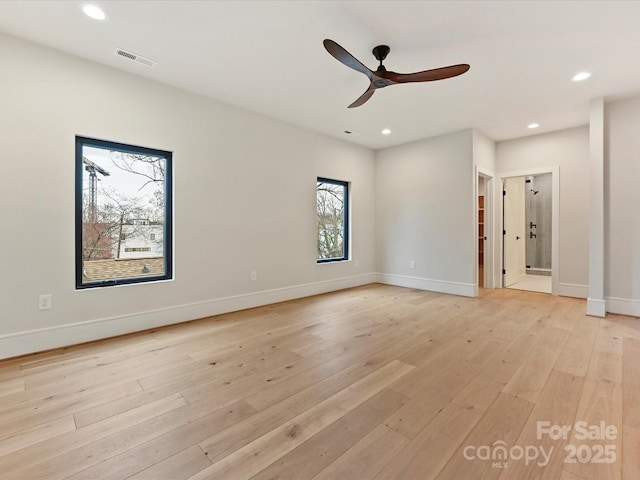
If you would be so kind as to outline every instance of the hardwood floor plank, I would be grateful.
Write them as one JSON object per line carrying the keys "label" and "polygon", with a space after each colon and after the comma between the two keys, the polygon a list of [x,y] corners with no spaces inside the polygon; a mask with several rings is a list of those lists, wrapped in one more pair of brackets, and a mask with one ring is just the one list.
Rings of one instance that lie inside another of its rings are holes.
{"label": "hardwood floor plank", "polygon": [[302,478],[312,478],[351,447],[359,440],[369,434],[385,418],[392,412],[401,407],[407,399],[398,393],[386,389],[381,391],[303,443],[257,474],[253,476],[251,480],[268,480],[276,478],[280,480],[296,480]]}
{"label": "hardwood floor plank", "polygon": [[596,379],[605,379],[617,383],[622,383],[622,371],[623,369],[622,354],[613,353],[595,350],[591,356],[587,373],[588,377]]}
{"label": "hardwood floor plank", "polygon": [[[162,462],[181,452],[186,445],[195,445],[216,432],[222,431],[253,415],[256,411],[242,400],[230,404],[213,408],[205,403],[185,407],[183,411],[174,411],[140,425],[140,429],[134,429],[130,432],[122,432],[108,440],[106,444],[95,443],[87,447],[89,452],[94,449],[104,452],[106,448],[118,447],[118,443],[129,441],[130,446],[119,453],[114,449],[111,456],[105,456],[102,461],[68,477],[64,480],[122,480]],[[212,463],[208,459],[206,467]]]}
{"label": "hardwood floor plank", "polygon": [[[421,394],[428,386],[437,381],[441,381],[450,374],[444,370],[453,370],[459,367],[461,361],[466,363],[467,368],[479,370],[483,363],[490,360],[491,353],[497,353],[490,347],[498,345],[497,341],[489,340],[489,348],[484,338],[481,338],[481,329],[459,338],[448,347],[442,350],[431,358],[422,363],[410,374],[396,382],[391,388],[408,397],[412,398]],[[481,353],[485,358],[476,363],[473,360],[473,356],[480,347]]]}
{"label": "hardwood floor plank", "polygon": [[623,444],[622,459],[622,478],[627,479],[640,479],[640,429],[630,427],[625,425],[624,427],[622,443]]}
{"label": "hardwood floor plank", "polygon": [[187,479],[194,474],[208,467],[210,463],[203,451],[196,445],[194,445],[151,467],[139,473],[127,478],[130,480],[180,480]]}
{"label": "hardwood floor plank", "polygon": [[462,407],[473,411],[480,415],[484,413],[495,400],[504,387],[506,383],[494,381],[490,374],[484,373],[481,375],[477,376],[472,380],[453,398],[453,402]]}
{"label": "hardwood floor plank", "polygon": [[445,406],[451,402],[452,394],[445,388],[435,387],[427,387],[423,393],[411,399],[401,408],[386,419],[384,423],[385,426],[409,439],[414,438]]}
{"label": "hardwood floor plank", "polygon": [[25,390],[26,380],[22,378],[13,378],[15,379],[0,381],[0,396],[16,393],[22,392]]}
{"label": "hardwood floor plank", "polygon": [[313,478],[313,480],[359,479],[372,479],[400,452],[405,448],[410,440],[383,425],[378,425],[375,429],[365,436],[352,447]]}
{"label": "hardwood floor plank", "polygon": [[[480,416],[451,402],[407,445],[373,479],[378,480],[407,480],[412,479],[433,480],[444,467],[461,443],[479,420]],[[463,477],[445,477],[450,479]]]}
{"label": "hardwood floor plank", "polygon": [[462,443],[436,478],[440,480],[461,479],[469,480],[480,479],[497,478],[502,469],[495,467],[491,459],[487,460],[480,456],[478,449],[483,446],[494,446],[495,442],[503,442],[508,446],[514,444],[534,406],[531,402],[501,392],[496,400],[477,423]]}
{"label": "hardwood floor plank", "polygon": [[91,424],[145,405],[168,396],[165,392],[137,390],[127,395],[118,396],[111,398],[103,398],[104,401],[95,405],[83,405],[74,405],[75,412],[73,415],[78,429]]}
{"label": "hardwood floor plank", "polygon": [[636,317],[628,317],[623,320],[624,326],[624,334],[625,338],[629,338],[637,340],[640,340],[640,318]]}
{"label": "hardwood floor plank", "polygon": [[[401,408],[385,421],[386,426],[409,438],[414,438],[423,427],[445,406],[470,382],[474,379],[483,366],[502,350],[503,343],[493,339],[488,339],[478,344],[465,356],[445,368],[440,367],[439,371],[421,372],[423,376],[419,383],[427,385],[417,393]],[[391,385],[392,390],[398,385]]]}
{"label": "hardwood floor plank", "polygon": [[502,392],[527,400],[531,402],[535,402],[542,389],[568,338],[570,332],[566,330],[554,327],[550,327],[541,335],[539,341],[529,354],[524,362],[507,384]]}
{"label": "hardwood floor plank", "polygon": [[155,344],[152,332],[148,331],[83,344],[70,346],[29,355],[17,359],[20,369],[26,374],[43,370],[54,370],[61,366],[67,371],[69,366],[94,360],[98,358],[117,355],[130,349],[135,350],[144,345],[144,348],[152,348]]}
{"label": "hardwood floor plank", "polygon": [[600,319],[600,325],[594,348],[594,351],[605,352],[616,354],[623,354],[624,323],[620,317],[610,316],[609,317]]}
{"label": "hardwood floor plank", "polygon": [[311,334],[291,348],[292,352],[303,357],[315,354],[320,351],[325,351],[330,348],[335,346],[336,342],[322,338],[316,335]]}
{"label": "hardwood floor plank", "polygon": [[[447,315],[437,319],[435,325],[430,322],[425,327],[423,322],[418,323],[422,330],[419,332],[412,332],[414,336],[418,335],[422,338],[418,345],[399,359],[412,365],[419,366],[440,355],[464,345],[467,340],[472,339],[477,335],[484,331],[481,325],[474,325],[472,329],[464,320],[464,316],[448,313]],[[455,339],[455,343],[451,343],[451,339]],[[466,307],[471,310],[471,305]]]}
{"label": "hardwood floor plank", "polygon": [[588,480],[568,471],[565,469],[563,469],[559,480]]}
{"label": "hardwood floor plank", "polygon": [[363,372],[370,370],[378,365],[383,365],[398,357],[407,347],[403,342],[393,342],[395,336],[391,335],[384,342],[374,341],[368,343],[362,348],[347,347],[342,355],[336,355],[330,360],[323,361],[310,369],[288,378],[281,382],[271,384],[243,398],[258,410],[261,410],[306,389],[326,380],[344,370],[355,367],[355,374],[359,371]]}
{"label": "hardwood floor plank", "polygon": [[632,338],[625,338],[623,342],[623,350],[624,354],[622,360],[622,374],[625,384],[640,385],[640,340]]}
{"label": "hardwood floor plank", "polygon": [[622,397],[623,403],[622,408],[623,424],[640,430],[640,384],[630,383],[625,382],[622,386]]}
{"label": "hardwood floor plank", "polygon": [[[57,382],[52,381],[40,386],[30,388],[28,382],[26,391],[0,397],[0,416],[7,412],[27,412],[37,406],[64,403],[80,395],[85,395],[105,391],[105,384],[113,386],[128,384],[137,380],[137,375],[142,375],[151,371],[159,371],[170,368],[169,365],[181,362],[192,363],[191,359],[185,357],[177,361],[173,358],[167,359],[169,363],[159,362],[153,357],[149,358],[145,356],[144,360],[137,359],[131,362],[129,369],[126,362],[119,362],[115,369],[103,370],[98,367],[92,371],[62,378]],[[143,365],[139,362],[148,362],[150,365]]]}
{"label": "hardwood floor plank", "polygon": [[600,426],[603,421],[606,427],[613,427],[615,431],[615,439],[588,439],[577,438],[574,434],[570,440],[570,445],[574,446],[576,450],[580,448],[587,453],[592,454],[596,445],[606,446],[610,445],[615,454],[615,460],[611,463],[599,463],[591,462],[589,457],[585,455],[585,461],[578,461],[564,465],[566,470],[579,476],[595,480],[617,480],[622,478],[622,437],[623,433],[622,412],[622,389],[620,384],[604,379],[598,379],[586,378],[576,415],[576,422],[585,422],[585,427]]}
{"label": "hardwood floor plank", "polygon": [[85,467],[68,463],[68,457],[80,458],[80,461],[95,461],[96,453],[85,453],[83,449],[101,439],[110,437],[118,432],[132,428],[131,426],[159,416],[187,404],[181,395],[177,394],[170,397],[128,411],[123,414],[93,424],[81,429],[58,435],[54,440],[42,441],[0,457],[3,473],[9,478],[28,479],[45,478],[49,480],[56,478],[63,478]]}
{"label": "hardwood floor plank", "polygon": [[483,371],[488,372],[492,379],[497,382],[507,384],[526,360],[533,347],[540,341],[540,335],[544,328],[543,323],[536,323],[536,328],[530,328],[533,323],[527,329],[521,332],[493,359],[486,365]]}
{"label": "hardwood floor plank", "polygon": [[[80,382],[87,386],[95,385],[98,378],[104,379],[111,376],[116,377],[123,381],[136,379],[142,376],[147,372],[165,371],[172,367],[169,363],[157,362],[160,353],[153,350],[149,351],[145,343],[145,348],[141,350],[118,352],[114,354],[106,354],[98,358],[92,356],[81,363],[74,363],[68,366],[64,364],[59,365],[53,370],[40,367],[37,372],[29,371],[26,375],[26,393],[35,393],[49,388],[51,383],[55,383],[57,389],[61,389],[64,385],[72,386]],[[190,364],[194,361],[181,351],[163,352],[163,358],[169,359],[171,353],[173,365],[184,364]],[[65,371],[64,376],[56,373],[61,369]]]}
{"label": "hardwood floor plank", "polygon": [[141,387],[135,381],[119,385],[116,385],[86,394],[80,386],[75,395],[67,392],[59,396],[53,395],[39,402],[34,402],[25,407],[18,403],[14,410],[9,410],[0,414],[0,424],[2,428],[0,437],[8,436],[69,415],[73,415],[78,409],[90,408],[141,391]]}
{"label": "hardwood floor plank", "polygon": [[586,375],[593,349],[599,325],[599,319],[593,317],[581,316],[576,324],[554,367],[555,370],[583,378]]}
{"label": "hardwood floor plank", "polygon": [[367,359],[350,366],[348,362],[343,362],[341,367],[346,367],[314,384],[265,408],[261,408],[257,414],[201,442],[201,446],[206,450],[212,462],[218,461],[271,431],[281,424],[291,420],[309,409],[369,375],[388,363],[402,351],[402,345],[392,345]]}
{"label": "hardwood floor plank", "polygon": [[[553,370],[550,375],[521,433],[513,445],[508,445],[507,449],[514,446],[531,449],[529,458],[513,459],[508,460],[508,468],[502,469],[499,479],[522,480],[556,480],[561,476],[566,454],[565,448],[573,434],[573,427],[578,403],[582,394],[584,378]],[[559,435],[556,439],[555,430],[550,430],[556,426],[570,426],[572,431],[567,432],[566,439]]]}
{"label": "hardwood floor plank", "polygon": [[217,356],[215,361],[207,362],[203,365],[199,364],[188,365],[174,369],[166,378],[164,372],[139,379],[139,383],[145,390],[161,388],[165,388],[177,392],[191,389],[194,395],[188,395],[192,401],[203,396],[198,396],[197,391],[193,386],[198,385],[206,389],[203,385],[211,383],[216,384],[231,380],[235,383],[286,365],[297,365],[301,357],[289,351],[268,351],[258,350],[239,357],[233,361],[221,362]]}
{"label": "hardwood floor plank", "polygon": [[331,424],[386,387],[415,368],[397,360],[390,363],[291,420],[243,447],[204,470],[199,474],[192,477],[194,480],[202,478],[212,479],[217,478],[224,479],[233,478],[239,480],[253,476],[272,463],[272,459],[278,459]]}
{"label": "hardwood floor plank", "polygon": [[74,420],[72,416],[67,416],[35,427],[29,430],[24,430],[19,433],[4,438],[0,440],[0,457],[34,444],[52,439],[57,436],[69,432],[74,431],[76,427]]}

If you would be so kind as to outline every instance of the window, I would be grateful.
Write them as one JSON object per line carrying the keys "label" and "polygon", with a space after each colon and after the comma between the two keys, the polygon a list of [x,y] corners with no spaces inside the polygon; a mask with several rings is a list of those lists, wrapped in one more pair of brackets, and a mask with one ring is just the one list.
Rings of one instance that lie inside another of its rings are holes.
{"label": "window", "polygon": [[164,151],[81,137],[76,138],[76,289],[172,279],[172,153]]}
{"label": "window", "polygon": [[323,178],[317,178],[317,263],[348,260],[349,236],[349,220],[348,216],[349,210],[349,188],[347,182],[340,181]]}

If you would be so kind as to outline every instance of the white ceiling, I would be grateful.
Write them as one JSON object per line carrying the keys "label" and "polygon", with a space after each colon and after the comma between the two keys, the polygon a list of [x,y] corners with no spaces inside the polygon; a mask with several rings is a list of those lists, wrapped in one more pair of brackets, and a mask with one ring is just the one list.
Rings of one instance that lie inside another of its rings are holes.
{"label": "white ceiling", "polygon": [[[0,31],[262,114],[372,148],[382,148],[473,126],[497,141],[588,123],[588,100],[601,96],[611,100],[640,94],[640,2],[588,1],[293,1],[118,1],[92,0],[109,15],[107,20],[99,23],[82,14],[82,1],[0,1]],[[406,73],[460,63],[469,63],[472,69],[461,77],[430,83],[397,85],[377,91],[367,104],[355,109],[345,108],[368,88],[367,78],[334,60],[322,47],[324,38],[332,38],[373,70],[377,64],[370,50],[380,43],[392,47],[385,64],[389,70]],[[113,55],[114,48],[124,49],[159,62],[154,70]],[[572,75],[584,69],[594,73],[587,82],[571,82]],[[526,127],[534,121],[542,126],[533,132]],[[391,128],[392,135],[380,135],[382,128]]]}

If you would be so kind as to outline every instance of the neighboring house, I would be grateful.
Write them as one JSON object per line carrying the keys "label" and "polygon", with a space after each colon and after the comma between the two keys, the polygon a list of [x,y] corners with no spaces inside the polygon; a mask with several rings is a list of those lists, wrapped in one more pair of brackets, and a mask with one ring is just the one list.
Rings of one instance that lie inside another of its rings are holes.
{"label": "neighboring house", "polygon": [[138,258],[163,257],[164,225],[153,222],[147,219],[134,219],[130,223],[123,225],[120,240],[115,246],[116,253],[114,257],[120,259]]}

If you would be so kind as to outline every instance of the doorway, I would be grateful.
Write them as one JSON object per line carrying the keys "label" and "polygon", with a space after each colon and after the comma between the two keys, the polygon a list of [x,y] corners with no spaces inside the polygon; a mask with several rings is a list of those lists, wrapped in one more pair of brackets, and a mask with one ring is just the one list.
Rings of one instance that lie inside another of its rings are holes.
{"label": "doorway", "polygon": [[503,178],[503,287],[547,293],[553,293],[557,277],[553,269],[554,257],[554,239],[558,237],[554,229],[554,211],[557,204],[557,191],[555,192],[557,185],[551,172],[529,173],[531,174]]}
{"label": "doorway", "polygon": [[493,191],[494,187],[494,173],[478,168],[476,171],[476,201],[475,205],[476,211],[476,225],[475,230],[476,254],[476,279],[478,288],[486,288],[490,289],[494,288],[499,284],[494,275],[497,266],[494,265],[494,234],[493,230],[494,220],[494,207],[493,209],[495,194]]}

